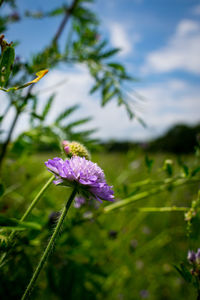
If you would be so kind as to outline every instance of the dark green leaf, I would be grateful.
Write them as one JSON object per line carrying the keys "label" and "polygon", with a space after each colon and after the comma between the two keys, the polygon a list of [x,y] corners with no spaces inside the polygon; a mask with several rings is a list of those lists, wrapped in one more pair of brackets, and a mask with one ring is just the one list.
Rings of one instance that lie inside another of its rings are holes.
{"label": "dark green leaf", "polygon": [[45,119],[52,105],[53,101],[55,97],[55,94],[53,94],[49,99],[46,104],[42,113],[43,121]]}
{"label": "dark green leaf", "polygon": [[87,123],[90,121],[91,121],[92,118],[90,117],[82,119],[81,119],[71,123],[64,128],[66,130],[68,130],[74,127]]}
{"label": "dark green leaf", "polygon": [[61,123],[59,122],[61,121],[67,117],[79,108],[79,105],[75,104],[77,105],[72,106],[64,111],[64,112],[59,115],[55,122],[57,124]]}
{"label": "dark green leaf", "polygon": [[31,115],[33,117],[42,121],[43,121],[43,116],[36,114],[38,113],[32,112]]}
{"label": "dark green leaf", "polygon": [[186,281],[190,283],[192,280],[192,276],[188,269],[185,267],[183,263],[179,266],[181,267],[174,266],[175,268]]}
{"label": "dark green leaf", "polygon": [[107,65],[113,68],[122,72],[125,72],[125,70],[124,66],[120,65],[122,64],[116,63],[110,63]]}
{"label": "dark green leaf", "polygon": [[145,155],[145,163],[147,167],[149,172],[151,171],[153,164],[154,160],[149,158],[148,155]]}
{"label": "dark green leaf", "polygon": [[195,168],[191,173],[191,176],[195,176],[199,171],[200,173],[200,167]]}
{"label": "dark green leaf", "polygon": [[13,47],[11,46],[7,46],[5,50],[3,52],[1,56],[0,63],[0,86],[3,87],[5,86],[9,78],[10,74],[12,70],[12,66],[15,58],[15,51]]}
{"label": "dark green leaf", "polygon": [[115,89],[114,91],[106,93],[103,98],[102,101],[102,106],[103,106],[109,102],[116,94],[116,93]]}
{"label": "dark green leaf", "polygon": [[105,59],[110,57],[114,55],[120,51],[120,49],[119,48],[115,48],[113,49],[108,51],[103,53],[103,54],[100,55],[100,59]]}
{"label": "dark green leaf", "polygon": [[183,167],[183,169],[185,176],[188,176],[189,174],[189,169],[184,163],[182,167]]}
{"label": "dark green leaf", "polygon": [[131,119],[135,116],[131,109],[129,104],[125,101],[124,100],[121,96],[118,98],[118,104],[121,105],[121,104],[125,105],[126,110],[129,117]]}
{"label": "dark green leaf", "polygon": [[90,93],[91,94],[93,94],[101,85],[101,81],[99,81],[91,88]]}
{"label": "dark green leaf", "polygon": [[66,11],[66,8],[64,7],[60,7],[58,8],[57,8],[48,13],[48,16],[56,16],[62,14]]}

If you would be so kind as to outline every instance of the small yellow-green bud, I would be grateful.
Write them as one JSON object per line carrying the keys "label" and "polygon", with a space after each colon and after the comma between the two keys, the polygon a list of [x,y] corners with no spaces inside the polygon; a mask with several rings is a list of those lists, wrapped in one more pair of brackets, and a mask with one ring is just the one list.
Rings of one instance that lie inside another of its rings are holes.
{"label": "small yellow-green bud", "polygon": [[86,147],[79,143],[74,141],[70,142],[68,141],[64,141],[62,142],[65,154],[70,157],[75,156],[84,157],[88,160],[90,160],[90,155]]}

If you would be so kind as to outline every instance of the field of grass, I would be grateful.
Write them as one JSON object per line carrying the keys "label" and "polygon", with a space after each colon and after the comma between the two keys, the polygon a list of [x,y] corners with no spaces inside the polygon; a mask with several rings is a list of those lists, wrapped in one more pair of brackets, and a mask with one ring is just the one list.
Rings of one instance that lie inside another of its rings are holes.
{"label": "field of grass", "polygon": [[[191,202],[196,199],[200,183],[196,181],[176,188],[170,184],[162,191],[119,209],[115,209],[109,213],[101,213],[103,207],[110,204],[105,201],[98,209],[98,204],[90,203],[80,208],[71,207],[60,236],[57,241],[56,246],[39,278],[31,299],[80,299],[137,300],[142,299],[157,300],[195,299],[195,290],[182,279],[174,266],[186,261],[188,249],[196,249],[200,246],[199,227],[199,216],[195,217],[189,235],[183,212],[178,211],[166,212],[158,212],[139,211],[139,207],[152,207],[191,206]],[[70,189],[52,184],[41,198],[39,203],[27,220],[40,224],[42,230],[26,230],[17,232],[15,247],[11,249],[4,266],[0,272],[0,299],[20,299],[55,225],[58,213],[66,202]],[[173,160],[173,177],[183,172],[175,156],[162,154],[151,154],[149,158],[154,160],[151,171],[145,164],[145,156],[144,152],[114,153],[102,153],[94,153],[92,158],[105,172],[108,183],[114,186],[116,201],[124,199],[156,188],[168,176],[163,169],[163,164],[166,158]],[[9,159],[4,167],[2,178],[7,189],[0,202],[1,213],[9,217],[20,218],[28,205],[46,181],[51,176],[44,165],[44,161],[56,155],[45,153],[20,158],[16,161]],[[198,158],[191,155],[182,157],[182,161],[191,168],[199,162]],[[90,212],[99,213],[97,217],[91,218],[86,218]]]}

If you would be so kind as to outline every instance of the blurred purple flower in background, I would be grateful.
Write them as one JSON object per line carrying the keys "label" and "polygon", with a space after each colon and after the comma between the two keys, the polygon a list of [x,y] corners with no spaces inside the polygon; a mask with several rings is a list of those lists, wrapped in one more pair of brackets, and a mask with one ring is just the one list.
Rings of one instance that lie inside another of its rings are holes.
{"label": "blurred purple flower in background", "polygon": [[188,253],[188,254],[187,258],[190,263],[195,264],[193,263],[200,264],[200,249],[199,247],[196,253],[192,250],[193,251],[189,250]]}
{"label": "blurred purple flower in background", "polygon": [[75,198],[74,201],[74,206],[75,208],[79,208],[84,204],[85,204],[86,201],[84,197],[80,196],[79,196]]}
{"label": "blurred purple flower in background", "polygon": [[53,182],[56,184],[60,184],[68,186],[76,187],[78,191],[84,198],[95,199],[102,202],[102,200],[113,201],[114,197],[114,193],[110,186],[106,183],[105,176],[103,171],[97,164],[85,159],[84,157],[74,156],[68,160],[64,160],[60,158],[49,159],[45,164],[49,171],[55,174],[56,180]]}
{"label": "blurred purple flower in background", "polygon": [[192,250],[193,251],[189,250],[188,253],[188,254],[187,258],[190,263],[194,263],[196,260],[196,255],[194,251]]}
{"label": "blurred purple flower in background", "polygon": [[140,293],[141,298],[145,299],[149,297],[149,293],[148,290],[141,290]]}

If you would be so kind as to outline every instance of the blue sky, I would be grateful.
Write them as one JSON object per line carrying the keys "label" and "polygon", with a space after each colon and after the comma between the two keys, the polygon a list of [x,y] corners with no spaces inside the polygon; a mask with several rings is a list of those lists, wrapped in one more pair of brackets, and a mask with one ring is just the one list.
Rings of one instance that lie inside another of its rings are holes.
{"label": "blue sky", "polygon": [[[61,68],[51,72],[38,84],[37,89],[43,89],[64,79],[67,83],[55,89],[57,94],[56,102],[49,121],[66,106],[76,103],[81,103],[82,107],[80,112],[82,116],[90,115],[94,117],[91,126],[100,128],[96,136],[106,139],[114,138],[121,139],[148,139],[160,134],[175,123],[182,122],[194,124],[200,120],[200,54],[200,1],[194,0],[108,0],[98,0],[93,7],[102,23],[101,30],[103,36],[107,37],[111,46],[120,47],[122,50],[115,59],[125,64],[130,74],[139,78],[140,81],[130,86],[128,92],[135,98],[135,92],[141,95],[145,100],[137,102],[135,107],[136,113],[146,121],[149,128],[145,129],[134,120],[130,122],[123,108],[118,108],[113,100],[106,108],[100,109],[98,95],[94,96],[87,95],[92,81],[85,67],[80,65],[75,68]],[[11,27],[6,36],[8,40],[19,39],[21,43],[16,50],[21,57],[28,57],[49,43],[60,21],[60,17],[43,20],[26,20]],[[22,11],[28,9],[39,10],[50,9],[65,1],[35,0],[19,0],[19,4]],[[21,131],[26,121],[26,115],[18,125],[15,136]],[[41,100],[47,98],[50,94],[41,95]],[[8,125],[12,112],[3,126]],[[61,44],[65,41],[66,31],[61,40]]]}

